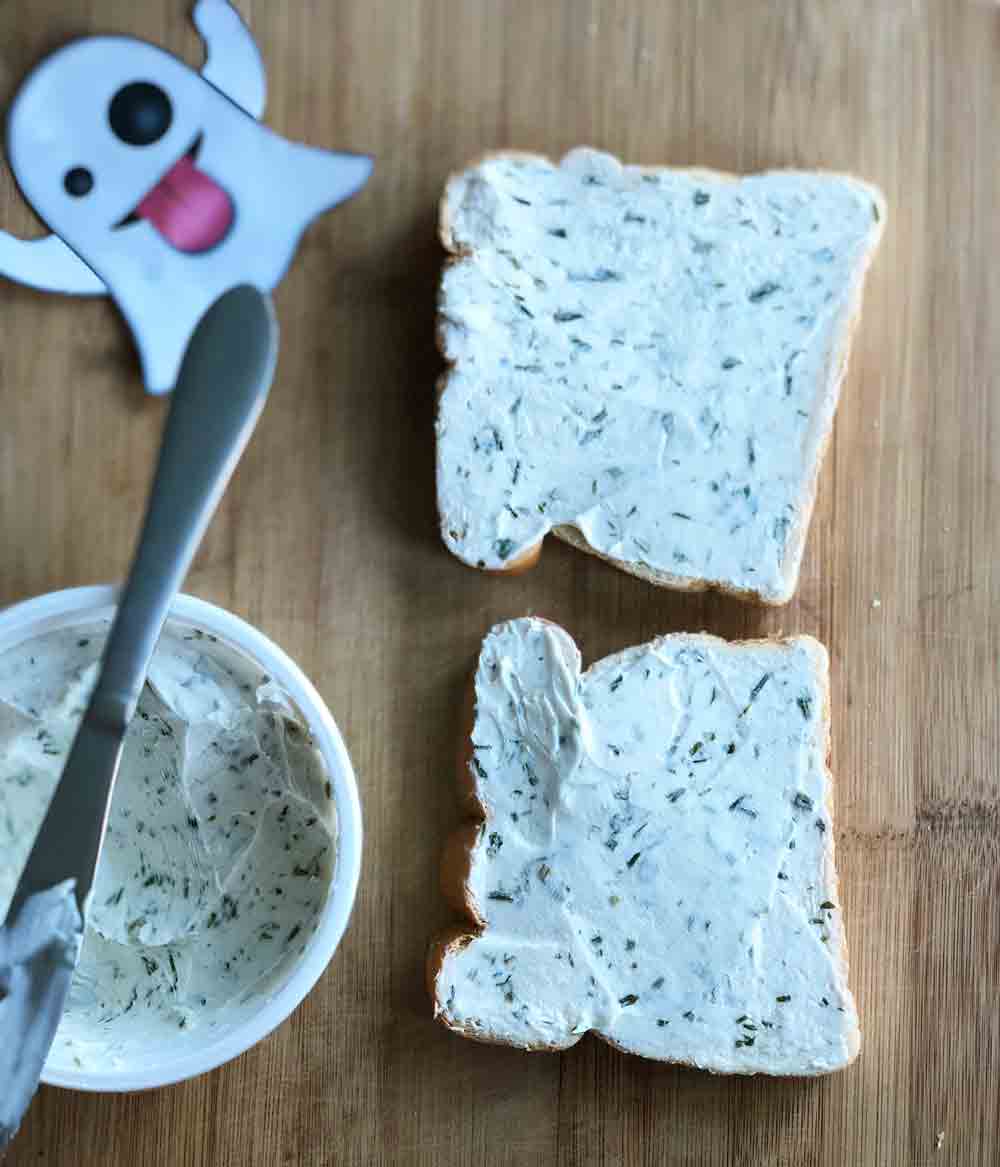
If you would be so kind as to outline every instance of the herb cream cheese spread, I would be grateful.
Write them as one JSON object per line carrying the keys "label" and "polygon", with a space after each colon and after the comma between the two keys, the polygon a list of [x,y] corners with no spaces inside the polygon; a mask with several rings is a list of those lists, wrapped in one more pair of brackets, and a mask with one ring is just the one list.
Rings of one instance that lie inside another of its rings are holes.
{"label": "herb cream cheese spread", "polygon": [[[297,712],[277,685],[244,656],[199,629],[172,622],[160,640],[134,720],[128,729],[103,852],[89,903],[81,955],[51,1057],[77,1067],[116,1064],[152,1043],[179,1042],[195,1027],[225,1028],[241,1019],[261,996],[276,987],[306,944],[324,907],[334,872],[335,811],[325,767]],[[0,919],[5,914],[98,673],[107,624],[51,631],[0,654]]]}
{"label": "herb cream cheese spread", "polygon": [[446,357],[453,365],[441,395],[437,425],[437,473],[442,535],[451,551],[468,564],[501,571],[538,546],[550,531],[657,583],[684,588],[715,586],[785,603],[794,591],[819,463],[830,428],[865,270],[881,234],[886,207],[877,189],[840,175],[781,172],[734,179],[709,173],[624,167],[607,155],[584,149],[571,152],[560,165],[525,155],[494,155],[449,182],[441,215],[446,242],[457,258],[443,273],[440,332]]}
{"label": "herb cream cheese spread", "polygon": [[823,648],[809,637],[731,644],[707,635],[674,635],[619,653],[581,672],[580,653],[564,630],[535,618],[498,625],[485,640],[476,677],[476,709],[470,773],[485,818],[472,849],[464,893],[483,930],[449,946],[435,979],[438,1013],[465,1034],[526,1047],[565,1048],[593,1029],[621,1048],[653,1058],[685,1062],[720,1072],[803,1074],[827,1072],[851,1061],[859,1045],[857,1014],[847,982],[846,954],[834,865],[826,705],[827,663]]}

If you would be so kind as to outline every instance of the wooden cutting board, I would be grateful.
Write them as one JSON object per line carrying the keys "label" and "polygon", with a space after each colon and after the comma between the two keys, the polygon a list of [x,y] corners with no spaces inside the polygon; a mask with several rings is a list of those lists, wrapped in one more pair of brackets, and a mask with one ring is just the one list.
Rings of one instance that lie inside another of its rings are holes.
{"label": "wooden cutting board", "polygon": [[[187,585],[257,624],[304,666],[334,709],[357,765],[368,826],[363,885],[352,928],[326,976],[290,1022],[242,1059],[196,1081],[139,1097],[94,1097],[43,1089],[7,1162],[82,1167],[390,1164],[991,1165],[1000,1161],[1000,629],[1000,320],[998,142],[1000,7],[966,0],[247,0],[242,4],[269,65],[269,124],[293,139],[374,152],[378,169],[365,193],[312,228],[277,299],[284,339],[273,398]],[[855,171],[886,190],[892,217],[876,264],[822,481],[798,598],[785,609],[766,613],[717,596],[687,597],[651,588],[563,545],[547,546],[537,571],[515,580],[484,578],[451,559],[437,539],[433,474],[434,300],[442,257],[435,239],[435,202],[447,173],[483,150],[510,145],[554,154],[586,142],[638,163],[700,164],[734,171],[793,166]],[[537,610],[561,621],[591,659],[670,630],[704,628],[730,637],[807,631],[832,649],[839,864],[865,1046],[853,1068],[824,1081],[729,1080],[642,1062],[588,1039],[566,1055],[525,1055],[466,1043],[432,1024],[421,971],[427,937],[450,918],[435,884],[441,842],[459,817],[451,782],[462,686],[480,637],[492,621]],[[0,604],[70,585],[120,578],[129,559],[164,407],[142,394],[129,337],[107,303],[59,300],[0,283]],[[201,63],[184,0],[6,0],[0,7],[0,98],[41,54],[73,35],[112,30],[146,37]],[[0,223],[22,235],[39,231],[4,173]]]}

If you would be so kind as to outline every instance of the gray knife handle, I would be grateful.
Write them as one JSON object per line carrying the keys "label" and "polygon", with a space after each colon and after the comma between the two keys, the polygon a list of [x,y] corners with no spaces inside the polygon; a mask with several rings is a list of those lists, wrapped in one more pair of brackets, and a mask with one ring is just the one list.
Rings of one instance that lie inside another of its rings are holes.
{"label": "gray knife handle", "polygon": [[93,714],[114,728],[125,727],[134,714],[151,657],[172,600],[182,584],[198,546],[267,399],[277,348],[277,326],[269,299],[251,287],[239,287],[225,294],[207,313],[192,338],[181,369],[164,432],[158,464],[137,551],[108,641],[100,679],[91,706]]}

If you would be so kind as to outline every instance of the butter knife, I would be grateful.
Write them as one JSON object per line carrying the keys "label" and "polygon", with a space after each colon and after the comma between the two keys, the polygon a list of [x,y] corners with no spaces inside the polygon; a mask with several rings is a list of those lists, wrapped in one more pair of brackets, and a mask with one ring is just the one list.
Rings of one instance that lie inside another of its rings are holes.
{"label": "butter knife", "polygon": [[0,1150],[12,1140],[35,1091],[64,1008],[80,945],[88,899],[95,876],[126,730],[135,712],[152,655],[171,605],[267,399],[277,354],[277,325],[269,298],[255,288],[241,285],[222,295],[207,312],[192,336],[171,401],[140,539],[108,639],[98,680],[0,931]]}

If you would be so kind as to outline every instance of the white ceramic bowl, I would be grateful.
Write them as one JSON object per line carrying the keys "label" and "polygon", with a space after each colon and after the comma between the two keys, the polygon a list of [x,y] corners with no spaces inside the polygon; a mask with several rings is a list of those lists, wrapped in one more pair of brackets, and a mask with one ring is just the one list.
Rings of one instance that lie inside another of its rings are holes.
{"label": "white ceramic bowl", "polygon": [[[261,666],[294,701],[312,733],[329,773],[337,816],[335,871],[325,909],[305,950],[274,989],[261,997],[255,1010],[221,1033],[194,1029],[184,1051],[147,1049],[140,1063],[93,1072],[47,1062],[41,1080],[51,1085],[87,1091],[124,1092],[153,1088],[195,1077],[243,1053],[283,1022],[303,1000],[325,970],[344,934],[356,895],[361,863],[362,830],[360,804],[352,765],[338,729],[323,700],[299,668],[275,644],[247,623],[219,607],[186,595],[178,595],[171,610],[171,619],[202,628]],[[101,586],[70,589],[39,597],[0,611],[0,652],[49,631],[111,618],[118,589]]]}

